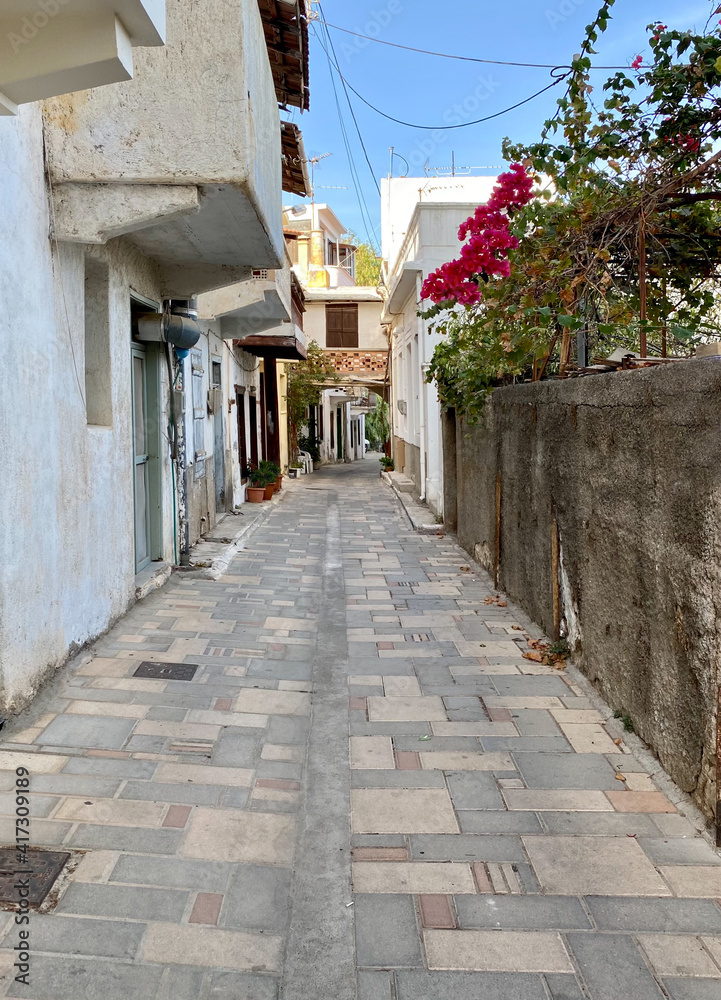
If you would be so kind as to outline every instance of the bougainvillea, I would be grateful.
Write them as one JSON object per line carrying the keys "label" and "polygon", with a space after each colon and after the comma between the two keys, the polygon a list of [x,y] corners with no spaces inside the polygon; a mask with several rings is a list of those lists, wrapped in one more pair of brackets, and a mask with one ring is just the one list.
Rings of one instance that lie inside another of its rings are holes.
{"label": "bougainvillea", "polygon": [[[426,376],[436,384],[440,401],[473,419],[480,417],[488,391],[511,380],[564,376],[610,356],[617,348],[649,355],[689,356],[695,344],[717,338],[721,303],[721,30],[710,22],[721,12],[718,0],[709,5],[714,12],[702,34],[668,28],[656,22],[649,26],[649,54],[633,59],[628,71],[619,70],[604,84],[591,85],[593,47],[609,23],[615,0],[604,0],[566,77],[567,91],[544,126],[539,141],[529,145],[504,142],[504,156],[513,166],[509,176],[525,183],[516,206],[513,191],[500,192],[459,230],[461,240],[469,239],[458,260],[439,269],[424,285],[423,296],[434,299],[421,314],[442,337]],[[535,174],[550,180],[536,196],[522,202]]]}
{"label": "bougainvillea", "polygon": [[513,163],[508,172],[501,175],[487,204],[481,205],[471,217],[462,224],[459,230],[459,240],[469,240],[462,249],[459,258],[443,265],[427,278],[422,288],[422,297],[437,303],[456,302],[462,305],[475,305],[483,299],[480,284],[494,277],[508,277],[510,273],[509,251],[518,247],[518,238],[511,232],[510,223],[513,213],[528,204],[533,198],[533,178],[519,163]]}

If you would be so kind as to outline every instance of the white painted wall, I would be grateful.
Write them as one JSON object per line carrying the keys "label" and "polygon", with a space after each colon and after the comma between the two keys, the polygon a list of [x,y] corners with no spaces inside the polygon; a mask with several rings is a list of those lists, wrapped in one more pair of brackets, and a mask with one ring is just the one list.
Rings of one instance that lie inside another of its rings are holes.
{"label": "white painted wall", "polygon": [[[368,302],[362,301],[358,302],[359,349],[372,350],[387,350],[388,342],[380,322],[383,303],[379,300]],[[320,347],[326,348],[326,301],[306,301],[306,311],[304,315],[304,332],[308,341],[316,340]],[[344,300],[335,297],[327,303],[354,302],[351,298]]]}
{"label": "white painted wall", "polygon": [[[0,118],[0,276],[0,340],[3,362],[0,368],[0,437],[3,442],[3,473],[0,479],[0,710],[4,711],[26,703],[44,677],[73,650],[104,631],[134,600],[135,577],[130,383],[130,292],[158,301],[160,292],[155,267],[124,241],[93,248],[63,244],[53,253],[48,237],[50,217],[43,174],[41,118],[38,106],[28,105],[14,118]],[[88,426],[84,400],[84,252],[95,255],[109,266],[109,304],[112,426]],[[164,519],[163,556],[172,560],[172,515]],[[167,511],[171,501],[170,466],[166,455],[163,467],[163,494]]]}
{"label": "white painted wall", "polygon": [[[443,515],[443,467],[441,413],[435,386],[426,384],[425,375],[434,351],[443,336],[436,330],[429,333],[429,323],[418,316],[419,308],[430,303],[420,303],[420,289],[424,280],[443,263],[458,256],[462,246],[457,235],[460,224],[471,215],[479,201],[456,201],[459,192],[487,197],[495,184],[495,178],[459,178],[423,179],[434,183],[423,191],[423,200],[419,201],[419,177],[391,180],[391,204],[396,208],[392,219],[386,207],[383,251],[392,255],[388,279],[391,297],[385,308],[383,319],[392,326],[393,399],[392,416],[395,437],[405,442],[405,465],[399,469],[414,478],[419,496],[424,498],[435,513]],[[408,267],[415,269],[409,280],[403,271]],[[401,413],[398,402],[405,402],[406,414]],[[385,181],[384,192],[387,198],[389,181]]]}
{"label": "white painted wall", "polygon": [[382,255],[391,273],[395,270],[401,248],[410,228],[411,219],[418,204],[474,203],[478,205],[487,201],[497,181],[497,176],[425,177],[382,178],[381,186]]}

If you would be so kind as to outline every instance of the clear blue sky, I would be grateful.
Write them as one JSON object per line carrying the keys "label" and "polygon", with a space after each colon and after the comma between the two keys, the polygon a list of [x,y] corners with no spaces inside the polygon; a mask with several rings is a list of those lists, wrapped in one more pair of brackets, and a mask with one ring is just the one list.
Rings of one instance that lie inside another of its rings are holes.
{"label": "clear blue sky", "polygon": [[[328,22],[395,43],[480,58],[566,64],[579,47],[585,28],[600,7],[599,0],[451,0],[353,0],[321,0]],[[550,82],[549,70],[486,66],[440,59],[369,43],[330,29],[342,74],[365,98],[390,115],[414,123],[436,125],[460,119],[470,121],[495,113],[524,99]],[[516,141],[534,141],[563,89],[559,86],[522,108],[486,124],[446,131],[442,136],[394,124],[367,108],[354,94],[350,95],[376,179],[389,173],[389,146],[411,162],[410,175],[423,175],[426,161],[432,166],[450,165],[452,150],[460,166],[502,166],[501,141],[507,135]],[[346,226],[365,238],[368,227],[380,237],[380,201],[338,79],[339,100],[361,186],[371,218],[370,227],[363,222],[343,141],[326,55],[313,33],[323,30],[316,24],[311,29],[311,112],[293,117],[302,127],[308,157],[333,153],[315,167],[316,201],[329,202]],[[616,0],[613,20],[599,44],[598,63],[626,65],[638,54],[647,52],[645,26],[656,19],[675,28],[702,27],[719,0]],[[401,159],[394,160],[395,174],[403,174],[406,168]],[[594,73],[601,85],[607,74]]]}

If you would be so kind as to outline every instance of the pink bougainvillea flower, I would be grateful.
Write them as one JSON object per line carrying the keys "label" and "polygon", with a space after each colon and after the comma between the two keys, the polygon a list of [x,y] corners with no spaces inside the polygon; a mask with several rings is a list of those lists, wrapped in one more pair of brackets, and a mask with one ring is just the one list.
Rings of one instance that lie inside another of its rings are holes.
{"label": "pink bougainvillea flower", "polygon": [[510,216],[533,199],[533,177],[519,164],[512,164],[509,171],[500,176],[487,204],[479,206],[474,214],[459,227],[459,240],[466,241],[458,259],[444,264],[427,278],[422,288],[422,299],[430,298],[435,304],[452,301],[462,305],[474,305],[482,300],[480,281],[494,277],[508,277],[511,272],[509,251],[518,247],[518,239],[510,232]]}
{"label": "pink bougainvillea flower", "polygon": [[640,69],[643,63],[643,59],[641,55],[638,55],[631,64],[632,68],[636,70]]}

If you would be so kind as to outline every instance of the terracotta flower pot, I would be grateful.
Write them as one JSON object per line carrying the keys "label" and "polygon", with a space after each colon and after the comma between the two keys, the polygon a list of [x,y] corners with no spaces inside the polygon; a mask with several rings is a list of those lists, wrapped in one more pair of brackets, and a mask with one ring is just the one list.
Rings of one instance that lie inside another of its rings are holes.
{"label": "terracotta flower pot", "polygon": [[255,487],[249,486],[246,488],[247,496],[247,500],[252,503],[261,503],[265,498],[265,487]]}
{"label": "terracotta flower pot", "polygon": [[271,483],[265,486],[265,497],[264,495],[265,500],[270,500],[274,494],[275,490],[275,483]]}
{"label": "terracotta flower pot", "polygon": [[281,490],[282,486],[283,475],[281,474],[280,473],[276,480],[275,486],[276,488],[276,492],[279,492]]}

